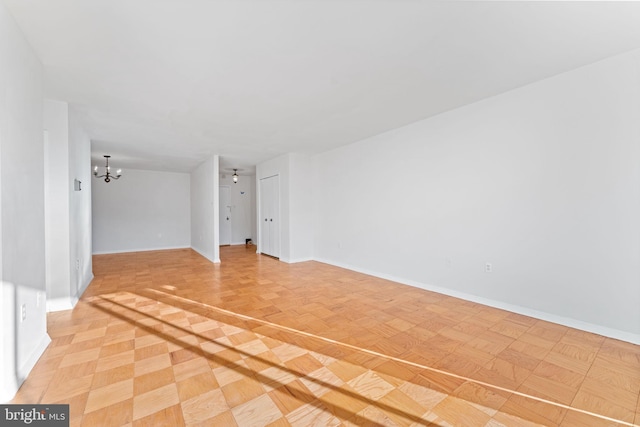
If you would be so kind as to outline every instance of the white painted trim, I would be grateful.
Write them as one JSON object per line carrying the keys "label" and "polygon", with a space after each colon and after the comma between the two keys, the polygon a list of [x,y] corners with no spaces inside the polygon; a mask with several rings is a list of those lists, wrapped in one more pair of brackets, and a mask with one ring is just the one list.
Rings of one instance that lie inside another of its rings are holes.
{"label": "white painted trim", "polygon": [[69,310],[73,309],[78,300],[77,297],[61,297],[59,298],[53,298],[47,299],[46,304],[46,312],[53,312]]}
{"label": "white painted trim", "polygon": [[511,304],[466,293],[442,287],[430,285],[402,278],[352,266],[347,264],[335,262],[327,259],[320,259],[316,258],[315,261],[327,264],[384,279],[422,289],[450,296],[504,310],[573,328],[628,342],[633,344],[640,345],[640,334],[636,334],[574,319],[544,312],[529,308]]}
{"label": "white painted trim", "polygon": [[92,255],[114,254],[123,253],[136,252],[159,251],[163,250],[186,249],[193,249],[192,247],[186,246],[173,246],[169,247],[145,248],[130,249],[111,251],[102,251],[92,252]]}
{"label": "white painted trim", "polygon": [[18,381],[20,386],[24,381],[35,365],[44,352],[51,341],[51,339],[46,332],[36,347],[29,357],[19,368]]}
{"label": "white painted trim", "polygon": [[286,263],[292,264],[297,263],[303,262],[314,261],[314,259],[309,257],[308,258],[304,258],[286,259],[280,258],[280,260]]}

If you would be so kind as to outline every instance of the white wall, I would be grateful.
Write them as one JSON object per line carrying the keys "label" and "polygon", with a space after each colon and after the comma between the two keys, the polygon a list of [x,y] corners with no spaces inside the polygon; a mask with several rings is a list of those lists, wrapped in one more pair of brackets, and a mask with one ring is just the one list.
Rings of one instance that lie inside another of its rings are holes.
{"label": "white wall", "polygon": [[[81,123],[77,120],[78,115],[72,106],[69,113],[69,179],[66,187],[69,192],[70,213],[69,218],[70,224],[69,231],[70,259],[68,264],[71,272],[70,291],[74,305],[93,279],[92,264],[92,190],[94,183],[92,183],[91,150],[91,142]],[[81,181],[80,191],[74,191],[74,180]]]}
{"label": "white wall", "polygon": [[[93,278],[91,253],[91,191],[90,140],[77,120],[76,115],[66,102],[46,99],[44,103],[45,155],[45,214],[47,311],[65,310],[73,308],[81,295]],[[77,178],[81,182],[80,191],[74,191],[74,182]]]}
{"label": "white wall", "polygon": [[311,157],[299,154],[289,154],[289,170],[290,178],[289,183],[290,203],[289,207],[290,229],[290,255],[289,262],[299,262],[313,259],[314,252],[315,226],[315,203],[313,187],[315,178],[314,173],[315,169]]}
{"label": "white wall", "polygon": [[70,176],[69,153],[69,119],[68,104],[64,102],[51,100],[44,100],[44,126],[47,136],[45,140],[45,212],[46,254],[46,279],[47,301],[50,311],[53,303],[56,307],[71,308],[71,295],[70,286],[71,282],[70,247],[70,192],[69,188]]}
{"label": "white wall", "polygon": [[[316,256],[319,260],[535,316],[640,343],[640,97],[640,51],[636,51],[588,66],[317,156],[317,218]],[[493,273],[484,273],[485,262],[493,263]]]}
{"label": "white wall", "polygon": [[196,251],[211,261],[216,263],[220,262],[219,255],[219,157],[215,154],[196,168],[190,175],[191,195],[191,247]]}
{"label": "white wall", "polygon": [[[118,180],[111,180],[108,184],[102,179],[92,178],[93,248],[95,254],[181,248],[190,247],[190,174],[181,173],[135,170],[123,170],[122,177]],[[117,169],[117,158],[112,158],[110,163]],[[97,167],[104,169],[104,162]]]}
{"label": "white wall", "polygon": [[256,210],[255,183],[255,176],[239,176],[238,183],[233,183],[232,178],[232,174],[221,174],[219,180],[219,185],[227,185],[230,189],[231,217],[231,244],[245,244],[245,239],[249,238],[255,241],[254,232],[256,222],[256,218],[255,214]]}
{"label": "white wall", "polygon": [[[10,399],[42,353],[50,341],[46,331],[45,292],[44,174],[43,110],[42,99],[42,66],[2,3],[0,2],[0,295],[0,310],[2,334],[0,338],[0,403]],[[26,321],[19,319],[21,305],[26,307]]]}

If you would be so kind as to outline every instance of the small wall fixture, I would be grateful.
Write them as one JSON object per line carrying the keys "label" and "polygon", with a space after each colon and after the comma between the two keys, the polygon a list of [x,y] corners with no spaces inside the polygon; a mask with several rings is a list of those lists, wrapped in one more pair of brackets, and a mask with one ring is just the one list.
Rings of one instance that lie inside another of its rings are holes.
{"label": "small wall fixture", "polygon": [[105,174],[101,175],[98,175],[98,165],[94,166],[94,168],[93,175],[97,178],[104,178],[104,181],[108,183],[109,182],[113,179],[118,180],[121,176],[122,169],[117,169],[116,175],[113,175],[110,171],[109,161],[110,155],[104,155],[104,156],[106,160],[105,170]]}
{"label": "small wall fixture", "polygon": [[233,169],[234,171],[234,175],[233,173],[232,179],[234,183],[237,183],[238,181],[237,169]]}

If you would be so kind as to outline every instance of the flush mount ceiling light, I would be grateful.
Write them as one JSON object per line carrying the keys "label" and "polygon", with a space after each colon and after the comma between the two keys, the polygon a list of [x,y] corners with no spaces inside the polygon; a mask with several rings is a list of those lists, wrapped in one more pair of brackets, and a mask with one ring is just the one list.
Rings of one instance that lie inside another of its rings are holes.
{"label": "flush mount ceiling light", "polygon": [[118,180],[121,176],[122,169],[117,169],[116,175],[113,175],[110,171],[109,161],[110,155],[104,155],[104,156],[106,160],[105,170],[105,174],[101,175],[98,175],[98,165],[94,166],[94,168],[93,175],[97,178],[104,178],[104,181],[108,183],[109,182],[113,179]]}
{"label": "flush mount ceiling light", "polygon": [[238,181],[237,169],[233,169],[234,171],[234,175],[233,173],[232,179],[234,183],[237,183]]}

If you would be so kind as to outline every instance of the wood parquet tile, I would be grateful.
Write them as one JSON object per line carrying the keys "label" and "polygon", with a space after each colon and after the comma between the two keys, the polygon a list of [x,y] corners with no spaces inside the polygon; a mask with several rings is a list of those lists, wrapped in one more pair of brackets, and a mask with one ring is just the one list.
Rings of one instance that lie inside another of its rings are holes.
{"label": "wood parquet tile", "polygon": [[15,397],[13,403],[70,403],[72,426],[178,426],[182,425],[275,426],[343,425],[428,426],[587,426],[632,425],[640,421],[640,350],[638,346],[315,262],[288,264],[255,254],[255,246],[221,247],[222,264],[214,265],[190,249],[94,256],[94,280],[73,310],[48,314],[48,331],[53,340]]}

